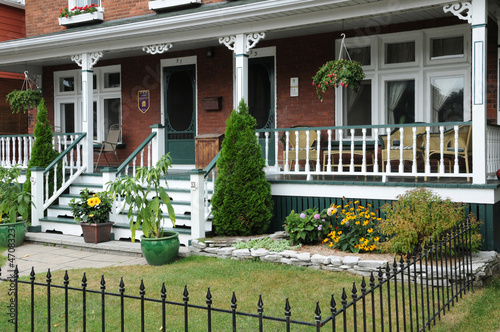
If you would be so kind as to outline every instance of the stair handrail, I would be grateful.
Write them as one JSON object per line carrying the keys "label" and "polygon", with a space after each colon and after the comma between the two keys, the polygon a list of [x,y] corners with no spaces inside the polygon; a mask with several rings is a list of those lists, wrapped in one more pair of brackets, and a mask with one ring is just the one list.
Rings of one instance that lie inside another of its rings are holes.
{"label": "stair handrail", "polygon": [[204,202],[205,220],[209,220],[207,219],[211,216],[212,206],[209,199],[208,188],[208,177],[211,173],[212,175],[212,179],[214,191],[215,192],[216,171],[215,168],[221,152],[222,148],[206,167],[204,170]]}
{"label": "stair handrail", "polygon": [[[117,169],[116,174],[118,176],[125,170],[124,174],[128,174],[128,169],[129,165],[133,160],[133,176],[135,176],[137,156],[141,153],[141,166],[145,166],[143,164],[144,160],[144,156],[143,152],[148,145],[150,146],[150,144],[153,139],[157,134],[154,130],[134,151]],[[150,167],[152,162],[152,152],[150,147],[148,163],[148,167]]]}
{"label": "stair handrail", "polygon": [[[47,166],[43,172],[45,195],[44,194],[45,200],[43,206],[44,210],[48,208],[78,177],[82,173],[86,170],[86,166],[83,165],[83,158],[81,158],[82,146],[79,144],[88,133],[75,133],[70,135],[73,141],[54,161]],[[54,175],[53,181],[54,183],[54,189],[51,196],[49,198],[49,176],[52,171]],[[57,176],[58,174],[57,170],[58,166],[62,161],[62,180],[61,185],[59,189],[57,184],[58,180]],[[69,177],[66,181],[66,170],[69,170]]]}

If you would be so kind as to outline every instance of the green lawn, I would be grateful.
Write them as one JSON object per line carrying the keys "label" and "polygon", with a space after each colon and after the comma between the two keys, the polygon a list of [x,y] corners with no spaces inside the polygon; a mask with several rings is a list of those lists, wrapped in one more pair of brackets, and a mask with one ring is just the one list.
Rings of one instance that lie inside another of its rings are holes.
{"label": "green lawn", "polygon": [[[238,312],[257,313],[258,294],[262,294],[265,315],[284,318],[285,298],[290,300],[292,319],[314,322],[316,301],[319,301],[323,319],[330,315],[330,297],[334,292],[338,311],[341,307],[342,288],[346,289],[348,303],[351,299],[354,280],[359,294],[361,278],[347,273],[334,273],[306,268],[253,261],[236,261],[194,256],[180,260],[173,264],[159,267],[145,266],[131,266],[97,269],[69,270],[69,287],[81,288],[81,280],[84,271],[88,282],[88,289],[99,290],[101,286],[101,276],[105,276],[105,288],[107,292],[119,293],[119,283],[122,276],[125,284],[125,294],[139,296],[139,284],[144,281],[146,297],[160,299],[161,284],[165,283],[167,301],[182,302],[184,287],[187,283],[190,304],[205,306],[208,286],[212,295],[213,307],[231,310],[231,299],[233,290],[236,295]],[[497,279],[489,288],[477,290],[463,299],[443,317],[434,331],[497,331],[500,327],[500,308],[495,302],[500,296],[500,280]],[[51,287],[51,326],[53,330],[64,329],[65,324],[64,309],[64,290]],[[87,293],[87,331],[101,330],[101,294]],[[47,331],[47,287],[36,287],[35,313],[36,331]],[[69,331],[80,331],[82,323],[82,293],[71,290],[69,297]],[[119,330],[120,314],[120,298],[113,296],[105,296],[105,329],[111,331]],[[125,299],[125,322],[127,330],[140,330],[140,300]],[[30,315],[29,285],[20,285],[20,306],[19,313],[20,331],[29,330]],[[145,331],[161,330],[161,304],[145,302]],[[183,306],[167,305],[167,331],[183,331]],[[207,311],[189,308],[189,331],[206,331]],[[213,331],[231,331],[231,314],[212,313]],[[237,322],[238,330],[258,330],[258,320],[238,315]],[[9,284],[0,282],[0,310],[6,310]],[[284,323],[264,321],[264,331],[284,331]],[[63,285],[64,271],[57,271],[52,274],[52,285]],[[388,306],[387,287],[384,286],[383,296],[385,326],[388,326]],[[0,312],[0,331],[9,331],[13,328],[7,321],[8,317]],[[348,331],[353,330],[352,307],[347,310]],[[370,297],[366,300],[368,329],[371,330]],[[362,330],[362,305],[358,302],[358,330]],[[292,331],[314,331],[313,327],[293,326]],[[393,331],[395,329],[394,294],[391,289]],[[380,309],[377,305],[375,321],[380,324]],[[37,274],[36,281],[45,282],[45,274]],[[343,319],[339,315],[337,330],[342,330]],[[381,295],[377,290],[374,297],[378,301]],[[331,330],[331,324],[327,324],[323,330]],[[398,314],[402,317],[401,306]]]}

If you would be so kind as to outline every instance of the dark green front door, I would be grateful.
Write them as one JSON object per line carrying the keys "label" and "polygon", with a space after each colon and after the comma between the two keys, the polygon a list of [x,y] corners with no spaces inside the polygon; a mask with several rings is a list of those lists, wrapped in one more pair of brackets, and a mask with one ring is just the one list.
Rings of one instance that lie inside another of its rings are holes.
{"label": "dark green front door", "polygon": [[195,144],[196,122],[195,87],[195,65],[185,65],[187,66],[165,67],[164,69],[165,89],[164,93],[165,117],[165,124],[166,130],[165,141],[166,151],[170,153],[174,164],[195,164]]}
{"label": "dark green front door", "polygon": [[[274,68],[274,57],[263,57],[261,58],[253,58],[249,59],[249,77],[248,86],[249,94],[248,101],[249,113],[255,117],[257,121],[257,129],[275,129],[275,91]],[[274,132],[270,132],[268,146],[269,165],[274,165],[275,153]],[[259,142],[262,148],[263,155],[265,158],[265,136],[262,132],[259,136]]]}

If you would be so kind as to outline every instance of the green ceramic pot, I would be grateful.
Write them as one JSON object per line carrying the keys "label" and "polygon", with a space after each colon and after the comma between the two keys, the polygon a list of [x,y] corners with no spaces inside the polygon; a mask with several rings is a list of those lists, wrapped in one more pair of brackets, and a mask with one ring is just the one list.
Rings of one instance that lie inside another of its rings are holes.
{"label": "green ceramic pot", "polygon": [[179,250],[180,244],[178,236],[180,234],[176,232],[170,232],[166,231],[168,232],[164,232],[164,237],[160,238],[146,238],[143,236],[141,236],[141,249],[144,256],[148,264],[157,266],[171,263],[175,261],[177,257]]}
{"label": "green ceramic pot", "polygon": [[27,228],[26,225],[26,221],[20,221],[13,223],[0,223],[0,247],[7,248],[18,247],[23,243],[26,233]]}

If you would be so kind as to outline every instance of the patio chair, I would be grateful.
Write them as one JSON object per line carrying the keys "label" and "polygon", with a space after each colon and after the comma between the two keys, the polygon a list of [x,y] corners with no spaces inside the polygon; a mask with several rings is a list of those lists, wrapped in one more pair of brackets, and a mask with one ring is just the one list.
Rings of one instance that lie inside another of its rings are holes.
{"label": "patio chair", "polygon": [[[448,130],[443,133],[443,160],[448,158],[448,169],[451,174],[452,170],[452,162],[455,157],[455,144],[458,143],[457,156],[459,158],[463,158],[465,162],[466,173],[469,173],[469,159],[472,155],[472,142],[471,138],[472,128],[470,125],[462,125],[458,127],[458,139],[456,143],[455,138],[455,129],[453,128]],[[429,144],[429,159],[438,159],[438,171],[441,161],[441,147],[440,134],[431,134]]]}
{"label": "patio chair", "polygon": [[[308,149],[309,151],[309,163],[313,162],[314,167],[316,167],[317,157],[317,132],[314,130],[309,130],[309,146],[307,146],[307,130],[299,130],[305,127],[297,127],[299,141],[298,148],[296,146],[296,131],[290,131],[289,138],[289,144],[288,149],[289,153],[289,157],[288,161],[290,166],[290,170],[292,169],[292,165],[296,165],[297,161],[306,160],[307,154]],[[285,133],[281,138],[283,145],[283,161],[285,164],[286,158],[286,138]],[[298,160],[296,160],[296,154],[297,148],[298,150]]]}
{"label": "patio chair", "polygon": [[[413,162],[414,151],[413,136],[413,127],[404,127],[403,136],[403,140],[401,143],[401,135],[400,128],[397,128],[392,131],[390,135],[390,152],[388,152],[387,135],[380,135],[381,154],[382,164],[382,172],[385,172],[385,167],[388,159],[398,161],[404,162],[407,161]],[[420,148],[422,145],[423,134],[425,133],[425,127],[419,125],[416,129],[415,135],[417,140],[416,143],[416,159],[423,154]],[[401,144],[403,146],[402,157],[401,154]]]}
{"label": "patio chair", "polygon": [[94,171],[96,170],[100,160],[100,159],[103,154],[109,167],[110,164],[106,154],[111,153],[115,155],[116,160],[119,165],[120,162],[116,150],[117,145],[120,138],[121,132],[121,126],[118,124],[114,124],[110,126],[106,140],[101,142],[94,145],[94,152],[99,154],[95,167]]}

